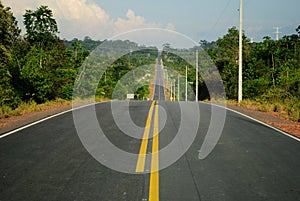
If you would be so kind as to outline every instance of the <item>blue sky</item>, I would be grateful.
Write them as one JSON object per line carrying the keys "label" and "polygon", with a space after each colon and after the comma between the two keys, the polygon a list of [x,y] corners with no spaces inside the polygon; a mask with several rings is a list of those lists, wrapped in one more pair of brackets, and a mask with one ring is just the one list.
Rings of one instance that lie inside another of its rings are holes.
{"label": "blue sky", "polygon": [[[111,37],[115,34],[130,30],[130,29],[155,27],[171,29],[186,35],[197,41],[205,39],[211,41],[223,36],[231,26],[239,27],[239,0],[191,0],[187,1],[179,0],[78,0],[24,0],[20,1],[10,0],[2,0],[3,4],[12,8],[19,21],[22,21],[22,15],[25,9],[34,9],[42,4],[47,5],[54,11],[54,15],[58,22],[61,37],[71,39],[76,37],[81,38],[88,35],[96,39],[102,39]],[[300,0],[243,0],[244,8],[244,23],[243,28],[247,37],[251,38],[255,41],[260,41],[264,36],[268,35],[275,39],[275,27],[280,27],[280,36],[296,33],[295,29],[300,23]]]}
{"label": "blue sky", "polygon": [[[228,28],[234,26],[239,27],[239,0],[191,0],[187,1],[179,0],[132,0],[122,1],[123,3],[118,6],[120,0],[95,0],[95,2],[102,6],[111,16],[118,17],[128,9],[134,10],[137,15],[141,15],[150,21],[161,22],[165,24],[170,22],[175,26],[175,30],[189,36],[195,40],[200,39],[214,40],[226,33]],[[281,35],[294,33],[297,26],[300,25],[300,0],[243,0],[244,14],[244,29],[248,37],[259,41],[263,36],[268,35],[275,38],[275,31],[274,27],[280,27]]]}

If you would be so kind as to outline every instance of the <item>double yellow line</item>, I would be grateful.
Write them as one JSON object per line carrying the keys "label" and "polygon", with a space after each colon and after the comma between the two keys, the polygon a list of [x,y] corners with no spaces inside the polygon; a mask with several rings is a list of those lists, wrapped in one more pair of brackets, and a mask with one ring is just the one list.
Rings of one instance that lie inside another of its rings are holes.
{"label": "double yellow line", "polygon": [[144,132],[143,139],[141,145],[138,159],[136,168],[136,172],[140,172],[138,173],[144,172],[145,168],[146,154],[151,125],[152,118],[153,114],[154,106],[155,105],[154,123],[153,128],[152,149],[151,170],[150,178],[149,195],[149,201],[158,201],[159,199],[159,156],[158,151],[159,151],[158,124],[158,103],[157,101],[153,101],[150,107],[150,109],[148,115]]}

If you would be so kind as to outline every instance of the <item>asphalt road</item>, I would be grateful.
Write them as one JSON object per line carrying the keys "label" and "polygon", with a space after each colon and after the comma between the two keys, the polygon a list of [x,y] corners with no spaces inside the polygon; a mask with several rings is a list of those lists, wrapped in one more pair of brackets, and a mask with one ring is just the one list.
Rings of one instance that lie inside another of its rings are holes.
{"label": "asphalt road", "polygon": [[[118,172],[103,165],[93,158],[84,147],[77,134],[74,123],[72,112],[66,113],[35,125],[8,136],[0,139],[0,201],[16,200],[29,201],[93,200],[110,201],[145,201],[151,199],[165,201],[217,201],[221,200],[236,201],[276,200],[281,201],[287,200],[292,201],[300,200],[300,142],[248,118],[227,110],[223,132],[217,144],[211,153],[203,160],[199,159],[199,151],[209,128],[213,106],[203,103],[175,102],[163,101],[164,93],[161,86],[156,85],[154,98],[159,101],[130,101],[129,107],[125,107],[127,102],[117,102],[119,114],[128,111],[132,120],[138,127],[144,127],[149,120],[149,139],[145,140],[147,155],[144,166],[143,173],[129,174]],[[189,125],[184,125],[180,128],[182,119],[180,108],[192,109],[185,118],[189,123],[195,121],[194,106],[200,107],[200,121],[195,123],[199,126],[196,136],[188,150],[175,163],[158,172],[149,170],[163,164],[161,156],[155,154],[155,149],[162,149],[170,144],[179,130],[183,129],[188,136],[190,129]],[[120,149],[140,156],[142,140],[125,135],[115,122],[111,110],[112,103],[108,102],[95,105],[97,119],[107,138]],[[83,114],[95,106],[90,106],[77,110]],[[158,66],[156,83],[161,81],[161,70]],[[81,118],[82,124],[90,122],[89,118]],[[129,124],[124,123],[128,131],[132,128]],[[93,129],[86,128],[86,132],[93,132]],[[137,166],[138,156],[132,167]],[[143,132],[135,135],[143,136]]]}
{"label": "asphalt road", "polygon": [[160,100],[164,101],[166,100],[165,96],[164,85],[165,84],[164,82],[162,69],[160,65],[161,65],[160,61],[161,59],[160,55],[158,55],[157,62],[156,71],[155,88],[155,92],[153,96],[153,100]]}

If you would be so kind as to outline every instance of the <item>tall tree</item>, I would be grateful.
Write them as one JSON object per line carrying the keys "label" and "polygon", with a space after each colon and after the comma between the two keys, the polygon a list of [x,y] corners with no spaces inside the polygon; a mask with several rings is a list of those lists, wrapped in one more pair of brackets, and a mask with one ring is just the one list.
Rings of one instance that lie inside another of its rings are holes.
{"label": "tall tree", "polygon": [[0,25],[1,29],[0,30],[0,77],[1,75],[0,84],[0,106],[7,105],[14,106],[16,96],[15,91],[12,86],[11,80],[12,76],[9,69],[8,65],[11,61],[13,56],[11,51],[12,47],[19,36],[21,30],[17,26],[17,22],[15,18],[9,8],[5,8],[0,1]]}
{"label": "tall tree", "polygon": [[56,84],[59,78],[57,74],[57,70],[64,63],[64,58],[58,55],[65,55],[66,48],[60,44],[63,44],[56,35],[58,32],[57,24],[52,12],[47,6],[41,6],[34,11],[28,10],[27,9],[24,15],[24,23],[26,30],[25,39],[29,42],[31,46],[25,58],[25,60],[21,70],[21,74],[22,78],[26,84],[26,95],[25,99],[32,99],[38,102],[42,102],[56,98],[57,90]]}
{"label": "tall tree", "polygon": [[46,45],[46,43],[55,41],[57,38],[56,34],[58,33],[58,29],[56,21],[53,17],[53,15],[52,10],[51,10],[46,6],[41,6],[36,10],[34,11],[30,10],[26,10],[26,12],[23,17],[24,17],[24,23],[26,30],[26,35],[25,35],[27,40],[32,43],[41,43],[42,45]]}

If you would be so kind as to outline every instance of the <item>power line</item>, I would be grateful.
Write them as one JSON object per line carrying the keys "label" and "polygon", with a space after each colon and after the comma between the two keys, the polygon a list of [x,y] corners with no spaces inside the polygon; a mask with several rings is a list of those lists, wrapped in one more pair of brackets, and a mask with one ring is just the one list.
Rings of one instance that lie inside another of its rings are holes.
{"label": "power line", "polygon": [[207,38],[209,36],[216,26],[220,21],[223,16],[223,15],[227,9],[231,2],[231,0],[228,0],[228,1],[224,8],[217,19],[217,20],[208,33],[205,38]]}

